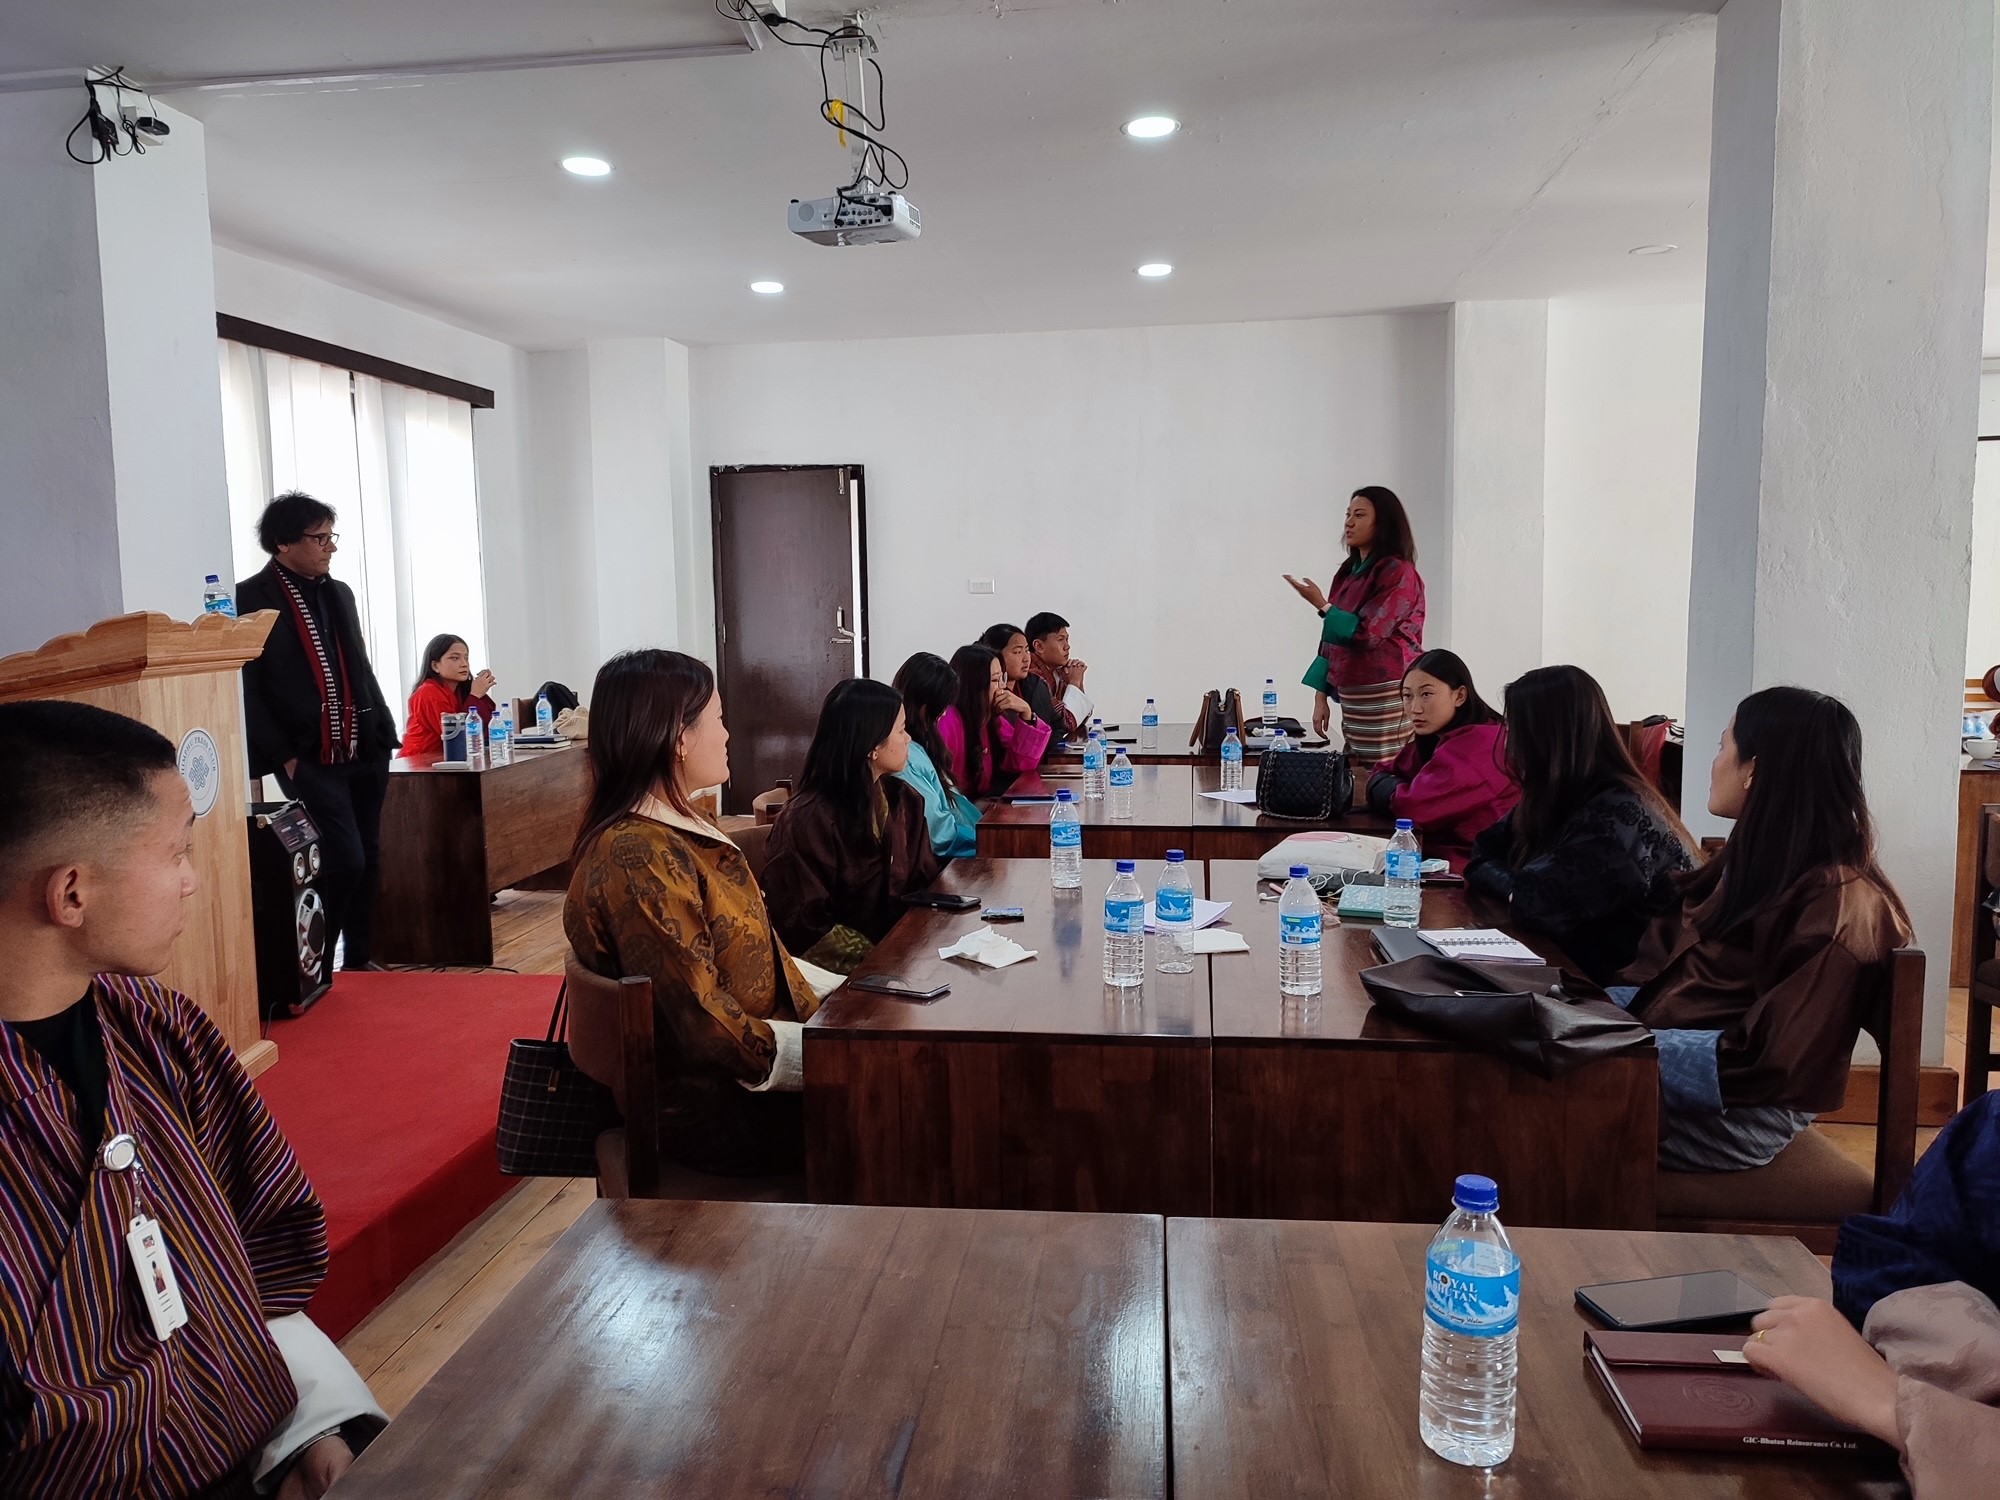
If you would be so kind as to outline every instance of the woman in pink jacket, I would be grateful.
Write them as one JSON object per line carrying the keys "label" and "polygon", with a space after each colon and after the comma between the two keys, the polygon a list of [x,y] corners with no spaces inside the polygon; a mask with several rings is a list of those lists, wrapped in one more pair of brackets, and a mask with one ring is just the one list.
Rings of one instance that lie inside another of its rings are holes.
{"label": "woman in pink jacket", "polygon": [[1480,699],[1465,663],[1454,652],[1440,649],[1424,653],[1409,666],[1401,680],[1402,699],[1416,736],[1395,758],[1378,763],[1368,783],[1368,804],[1379,816],[1411,819],[1420,837],[1425,856],[1448,858],[1453,872],[1462,870],[1475,837],[1502,819],[1520,799],[1520,790],[1507,769],[1503,718]]}
{"label": "woman in pink jacket", "polygon": [[999,655],[983,644],[961,646],[949,663],[960,681],[957,701],[938,718],[936,729],[950,760],[950,773],[956,785],[970,797],[986,796],[1004,789],[1019,773],[1037,769],[1050,741],[1052,726],[1037,719],[1029,705],[1008,687]]}

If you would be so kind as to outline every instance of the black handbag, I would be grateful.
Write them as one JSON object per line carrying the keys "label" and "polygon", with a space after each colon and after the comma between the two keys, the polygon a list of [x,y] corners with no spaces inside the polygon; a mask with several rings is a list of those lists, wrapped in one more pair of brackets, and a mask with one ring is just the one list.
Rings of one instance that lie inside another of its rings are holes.
{"label": "black handbag", "polygon": [[1372,1000],[1395,1020],[1500,1057],[1544,1079],[1558,1078],[1599,1057],[1653,1052],[1655,1045],[1650,1030],[1607,999],[1569,993],[1562,970],[1538,965],[1486,965],[1420,955],[1362,971],[1360,977]]}
{"label": "black handbag", "polygon": [[1257,763],[1256,807],[1263,813],[1277,817],[1327,823],[1352,806],[1353,780],[1345,752],[1326,749],[1273,751],[1267,748]]}
{"label": "black handbag", "polygon": [[597,1175],[596,1137],[617,1124],[619,1117],[610,1090],[578,1069],[566,1042],[566,984],[559,992],[546,1039],[514,1039],[510,1044],[501,1093],[497,1131],[499,1166],[504,1175],[591,1177]]}

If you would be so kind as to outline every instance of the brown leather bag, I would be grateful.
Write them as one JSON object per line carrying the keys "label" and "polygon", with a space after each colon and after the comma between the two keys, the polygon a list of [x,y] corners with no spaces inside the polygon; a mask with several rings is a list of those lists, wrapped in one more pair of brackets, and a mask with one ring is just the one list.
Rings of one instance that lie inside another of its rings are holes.
{"label": "brown leather bag", "polygon": [[1196,717],[1189,743],[1190,747],[1204,754],[1218,753],[1228,728],[1234,726],[1243,737],[1245,722],[1240,692],[1234,688],[1227,690],[1210,690],[1206,692]]}

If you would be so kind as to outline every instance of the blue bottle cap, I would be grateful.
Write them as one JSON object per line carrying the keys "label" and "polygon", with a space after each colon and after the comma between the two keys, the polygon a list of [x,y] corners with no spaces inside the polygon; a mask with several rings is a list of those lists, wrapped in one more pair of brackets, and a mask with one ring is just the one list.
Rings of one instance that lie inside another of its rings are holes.
{"label": "blue bottle cap", "polygon": [[1165,854],[1166,862],[1170,864],[1185,863],[1185,852],[1177,849],[1171,849]]}
{"label": "blue bottle cap", "polygon": [[1412,819],[1396,819],[1395,826],[1398,831],[1413,831],[1413,826]]}
{"label": "blue bottle cap", "polygon": [[1309,867],[1301,865],[1292,865],[1290,869],[1290,879],[1304,879],[1309,877]]}
{"label": "blue bottle cap", "polygon": [[1056,799],[1058,803],[1068,803],[1074,801],[1074,794],[1068,787],[1057,790]]}
{"label": "blue bottle cap", "polygon": [[1499,1194],[1496,1183],[1490,1177],[1474,1174],[1467,1174],[1456,1177],[1453,1202],[1455,1206],[1468,1212],[1486,1214],[1497,1212]]}
{"label": "blue bottle cap", "polygon": [[205,583],[210,584],[214,584],[219,582],[219,575],[211,574],[205,576]]}
{"label": "blue bottle cap", "polygon": [[1119,859],[1116,863],[1117,873],[1136,873],[1136,860]]}

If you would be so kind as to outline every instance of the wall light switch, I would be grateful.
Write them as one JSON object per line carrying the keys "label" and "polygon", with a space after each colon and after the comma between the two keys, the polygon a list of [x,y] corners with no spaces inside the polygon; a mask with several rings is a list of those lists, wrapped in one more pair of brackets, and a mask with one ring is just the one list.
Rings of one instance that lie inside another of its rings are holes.
{"label": "wall light switch", "polygon": [[990,578],[969,578],[968,583],[968,592],[972,594],[983,594],[990,595],[995,592],[994,580]]}

